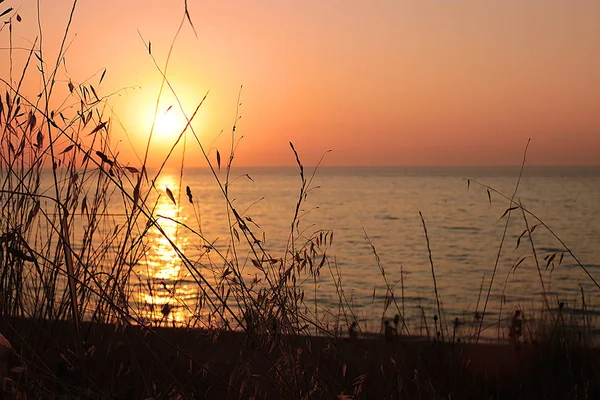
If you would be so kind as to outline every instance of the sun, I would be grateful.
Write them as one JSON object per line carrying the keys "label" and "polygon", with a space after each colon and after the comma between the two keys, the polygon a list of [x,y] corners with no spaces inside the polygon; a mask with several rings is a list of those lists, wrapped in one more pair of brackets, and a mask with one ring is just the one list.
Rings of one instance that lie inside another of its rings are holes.
{"label": "sun", "polygon": [[186,126],[187,121],[181,111],[172,106],[168,106],[167,108],[158,110],[154,124],[153,135],[162,142],[175,141],[182,132]]}
{"label": "sun", "polygon": [[[140,161],[144,158],[145,149],[149,145],[150,164],[159,160],[171,150],[186,127],[185,135],[188,140],[193,136],[202,137],[209,128],[206,123],[213,118],[213,113],[208,111],[202,102],[200,109],[193,108],[203,99],[197,100],[194,95],[183,90],[177,97],[166,94],[162,95],[158,104],[156,98],[146,92],[134,92],[116,108],[120,115],[127,115],[127,119],[122,117],[123,127],[132,150]],[[181,140],[177,145],[182,147],[185,141]],[[186,116],[192,120],[188,127]]]}

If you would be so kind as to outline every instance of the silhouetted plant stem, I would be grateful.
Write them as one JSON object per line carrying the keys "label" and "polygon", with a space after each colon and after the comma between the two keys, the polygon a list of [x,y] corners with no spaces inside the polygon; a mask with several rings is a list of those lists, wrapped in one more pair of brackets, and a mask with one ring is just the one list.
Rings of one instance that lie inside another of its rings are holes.
{"label": "silhouetted plant stem", "polygon": [[[381,326],[383,327],[385,313],[393,300],[394,304],[398,313],[400,313],[400,308],[398,304],[394,295],[393,287],[388,280],[384,266],[381,264],[381,260],[375,246],[368,235],[364,227],[363,228],[363,232],[366,240],[370,247],[375,258],[376,263],[382,277],[386,286],[386,304],[385,302],[381,320]],[[402,321],[403,327],[406,331],[408,336],[410,335],[410,331],[406,322],[404,312],[400,316]]]}
{"label": "silhouetted plant stem", "polygon": [[[424,218],[420,210],[419,213],[424,231],[428,252],[429,260],[431,268],[433,283],[437,306],[438,316],[440,316],[440,326],[442,323],[442,313],[438,291],[436,278],[435,273],[435,269],[431,251],[430,242]],[[443,328],[440,328],[442,341],[444,341],[444,332]]]}
{"label": "silhouetted plant stem", "polygon": [[[505,226],[504,227],[502,236],[495,261],[494,267],[485,300],[476,339],[476,343],[478,344],[489,300],[501,255],[509,224],[511,215],[511,209],[509,208],[507,213]],[[511,207],[519,187],[526,161],[527,151],[530,141],[530,139],[528,139],[524,152],[519,174],[513,193],[510,199],[510,207]]]}
{"label": "silhouetted plant stem", "polygon": [[[526,226],[527,234],[529,241],[531,245],[532,252],[535,262],[536,267],[540,281],[541,288],[542,290],[542,294],[547,310],[550,311],[550,306],[547,298],[547,294],[542,274],[537,254],[532,235],[532,231],[530,227],[528,219],[522,207],[521,201],[519,201],[519,207],[522,213],[522,216]],[[550,314],[552,319],[554,317]]]}
{"label": "silhouetted plant stem", "polygon": [[[72,316],[74,321],[77,355],[81,362],[82,352],[82,345],[80,337],[80,318],[77,303],[78,300],[76,283],[74,279],[75,273],[70,243],[70,232],[68,227],[66,211],[60,207],[56,207],[60,224],[60,241],[68,274],[68,283],[70,296]],[[60,63],[64,56],[64,49],[77,4],[77,0],[73,0],[72,6],[64,33],[56,59],[54,68],[47,78],[44,63],[40,63],[40,73],[44,84],[42,93],[44,97],[45,114],[50,115],[49,108],[53,90],[56,81],[55,76],[59,68]],[[52,175],[54,182],[54,188],[57,203],[61,203],[57,174],[56,170],[57,166],[57,160],[53,143],[53,126],[46,118],[46,127],[50,144],[49,144],[52,166]],[[41,59],[43,59],[43,35],[40,20],[40,8],[38,0],[37,6],[38,26],[40,47],[39,50]]]}

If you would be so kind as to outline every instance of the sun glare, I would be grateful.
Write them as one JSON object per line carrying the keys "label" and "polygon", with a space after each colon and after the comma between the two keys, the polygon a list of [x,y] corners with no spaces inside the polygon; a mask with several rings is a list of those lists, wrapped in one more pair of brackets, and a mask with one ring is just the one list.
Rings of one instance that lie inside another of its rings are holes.
{"label": "sun glare", "polygon": [[169,107],[163,110],[159,110],[156,116],[153,133],[158,140],[165,141],[175,141],[186,126],[186,121],[181,111],[173,107]]}

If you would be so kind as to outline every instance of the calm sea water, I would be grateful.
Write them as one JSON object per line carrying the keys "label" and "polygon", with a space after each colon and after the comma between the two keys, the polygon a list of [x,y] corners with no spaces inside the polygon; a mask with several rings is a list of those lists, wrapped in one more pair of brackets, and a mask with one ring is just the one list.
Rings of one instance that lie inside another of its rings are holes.
{"label": "calm sea water", "polygon": [[[486,184],[510,197],[515,189],[520,168],[320,168],[316,174],[306,200],[302,205],[300,229],[308,236],[319,229],[332,230],[334,235],[332,248],[328,252],[336,263],[322,270],[317,290],[318,312],[324,316],[339,314],[339,299],[332,275],[341,274],[344,293],[363,328],[370,331],[379,331],[386,295],[386,285],[369,240],[373,244],[388,283],[393,286],[397,305],[392,304],[384,316],[389,317],[402,310],[410,326],[423,332],[425,321],[432,326],[433,315],[437,314],[431,266],[420,211],[426,222],[439,296],[447,322],[456,319],[470,323],[476,310],[481,313],[501,243],[507,216],[502,217],[510,202],[472,181],[469,186],[467,178]],[[596,281],[600,280],[600,168],[529,168],[525,169],[515,199],[550,227],[581,261]],[[258,237],[264,237],[266,250],[275,258],[283,257],[299,192],[300,180],[297,168],[245,169],[233,170],[233,178],[239,177],[231,186],[231,195],[238,210],[257,224],[253,228]],[[484,327],[497,321],[502,307],[502,318],[509,317],[517,307],[538,317],[543,309],[541,284],[528,236],[523,236],[517,249],[517,240],[526,227],[524,217],[518,210],[511,215],[487,309]],[[581,308],[581,287],[591,310],[600,290],[567,253],[558,266],[562,245],[544,228],[538,225],[532,235],[551,309],[563,301],[566,310]],[[204,169],[184,172],[183,186],[190,186],[199,207],[202,230],[205,237],[225,249],[230,241],[225,205],[212,177]],[[169,187],[177,198],[179,173],[163,173],[156,186],[160,190]],[[179,219],[193,226],[197,220],[182,200]],[[239,256],[249,277],[255,273],[245,253]],[[186,242],[188,255],[194,256],[194,243]],[[527,215],[529,226],[540,224],[534,217]],[[163,207],[173,206],[167,196],[162,196]],[[557,253],[547,269],[547,259]],[[524,261],[513,269],[523,256]],[[179,269],[179,278],[186,274]]]}
{"label": "calm sea water", "polygon": [[[428,250],[420,213],[426,222],[439,296],[445,320],[450,327],[455,318],[471,327],[477,310],[481,314],[502,240],[507,216],[502,217],[510,205],[508,200],[473,181],[485,184],[510,197],[515,189],[520,168],[321,168],[316,173],[301,211],[300,231],[307,236],[320,229],[333,231],[333,243],[328,253],[333,263],[323,266],[316,293],[319,317],[333,321],[340,312],[339,296],[334,281],[340,277],[345,298],[353,308],[361,329],[379,333],[383,314],[388,319],[400,312],[404,315],[413,334],[425,334],[425,324],[433,329],[433,316],[438,314]],[[596,281],[600,281],[600,168],[574,168],[526,167],[515,198],[552,229],[577,257]],[[238,212],[256,223],[250,225],[273,258],[283,258],[300,189],[300,177],[296,168],[233,168],[230,195]],[[518,238],[526,228],[522,212],[512,211],[501,251],[483,325],[488,336],[497,336],[498,320],[504,336],[505,321],[518,307],[530,318],[540,318],[548,309],[542,301],[542,288],[529,237],[523,235],[517,248]],[[199,231],[221,251],[226,252],[231,242],[225,202],[213,178],[207,170],[185,170],[181,186],[191,188],[197,208],[193,210],[183,192],[179,198],[179,171],[164,171],[155,183],[160,195],[155,214],[176,219]],[[582,288],[590,315],[597,315],[598,288],[569,254],[561,255],[564,248],[543,226],[537,226],[532,235],[541,272],[551,309],[557,310],[562,301],[565,311],[578,312],[582,307]],[[197,287],[168,244],[156,231],[152,230],[149,237],[152,242],[147,257],[133,269],[139,284],[138,296],[141,303],[174,304],[173,318],[185,318],[183,303],[194,304],[198,295]],[[167,219],[161,219],[166,231],[192,260],[200,259],[201,249],[198,237],[190,235]],[[239,257],[245,276],[251,279],[257,271],[250,261],[250,256],[241,247]],[[386,284],[379,264],[383,268],[388,284],[393,287],[395,300],[385,312]],[[151,296],[143,291],[148,279],[161,282]],[[311,280],[307,287],[308,304],[313,308],[314,284]],[[109,203],[109,212],[120,213],[120,202]],[[165,193],[168,186],[180,206],[175,206]],[[529,226],[540,224],[532,215],[526,215]],[[309,178],[313,171],[309,167],[305,172]],[[171,291],[161,289],[163,282]],[[177,280],[175,296],[172,287]]]}

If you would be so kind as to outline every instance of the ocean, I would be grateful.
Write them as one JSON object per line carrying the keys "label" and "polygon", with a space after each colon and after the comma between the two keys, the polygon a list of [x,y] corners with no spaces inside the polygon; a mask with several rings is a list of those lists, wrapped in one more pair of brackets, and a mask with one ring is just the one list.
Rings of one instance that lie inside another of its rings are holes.
{"label": "ocean", "polygon": [[[507,338],[508,322],[516,310],[521,310],[527,322],[541,321],[549,313],[570,316],[586,315],[587,321],[596,321],[600,310],[596,301],[600,290],[594,282],[600,282],[600,167],[526,167],[519,181],[519,167],[454,168],[426,167],[354,168],[342,167],[304,168],[308,188],[298,210],[299,222],[294,228],[296,248],[316,236],[327,255],[317,279],[298,280],[305,292],[305,307],[331,330],[348,331],[345,321],[356,320],[363,332],[380,333],[383,320],[402,315],[412,335],[427,335],[443,328],[450,334],[458,327],[465,337],[481,324],[485,338]],[[227,270],[218,253],[229,259],[236,257],[243,277],[248,283],[263,276],[252,260],[257,258],[244,244],[243,231],[228,218],[227,203],[213,175],[207,169],[185,169],[182,176],[179,170],[163,170],[156,180],[147,202],[164,231],[207,280],[214,281]],[[158,230],[142,223],[136,232],[149,228],[137,257],[130,254],[131,290],[125,294],[140,317],[184,325],[191,319],[204,317],[193,314],[202,299],[202,289],[172,246]],[[272,260],[290,259],[288,243],[302,184],[298,168],[246,168],[233,166],[228,187],[230,201]],[[99,209],[105,220],[97,229],[117,232],[125,226],[124,198],[116,190]],[[75,224],[74,245],[81,245],[83,224]],[[514,198],[530,213],[512,208],[509,200],[519,182]],[[90,196],[98,174],[85,178]],[[226,173],[224,169],[216,173],[224,181]],[[189,200],[185,187],[189,187],[193,205]],[[530,241],[526,226],[533,230]],[[131,193],[133,185],[125,184]]]}
{"label": "ocean", "polygon": [[[396,167],[392,168],[338,168],[305,169],[306,180],[311,180],[308,192],[300,207],[298,231],[306,239],[319,230],[332,231],[331,245],[326,249],[330,261],[322,268],[319,280],[305,282],[307,294],[305,299],[312,307],[316,298],[318,316],[333,321],[342,313],[352,313],[364,331],[379,333],[383,319],[402,314],[413,333],[422,334],[434,325],[434,317],[438,312],[431,263],[434,272],[443,323],[452,326],[457,317],[461,325],[475,325],[483,311],[492,275],[496,271],[487,304],[483,326],[490,336],[504,336],[506,322],[517,308],[527,317],[540,319],[546,311],[582,312],[583,302],[589,315],[597,315],[595,300],[600,289],[540,220],[557,235],[596,281],[600,281],[600,168],[525,167],[514,199],[533,214],[524,214],[518,209],[505,213],[512,205],[496,191],[511,198],[519,177],[519,167],[451,168]],[[284,258],[301,184],[298,168],[234,168],[231,173],[229,191],[232,203],[274,260]],[[184,192],[179,196],[179,171],[162,172],[155,185],[160,196],[155,214],[175,219],[198,232],[223,252],[231,251],[231,242],[237,239],[230,234],[226,204],[211,174],[206,170],[184,170],[181,187],[189,186],[197,209],[195,214]],[[153,232],[155,242],[145,261],[134,269],[143,287],[149,278],[160,280],[170,287],[178,280],[175,293],[169,291],[145,297],[147,302],[171,302],[180,311],[172,313],[175,319],[186,319],[184,303],[192,304],[197,298],[197,285],[158,232]],[[177,237],[176,242],[187,256],[202,263],[198,238],[170,220],[162,219],[166,232]],[[237,255],[245,276],[250,279],[258,273],[251,261],[252,255],[239,246]],[[534,255],[525,222],[533,231]],[[166,187],[172,192],[177,207],[166,194]],[[429,251],[421,216],[423,216],[429,240]],[[345,300],[340,306],[341,289]],[[388,287],[394,292],[392,302]],[[542,299],[545,291],[548,304]]]}

